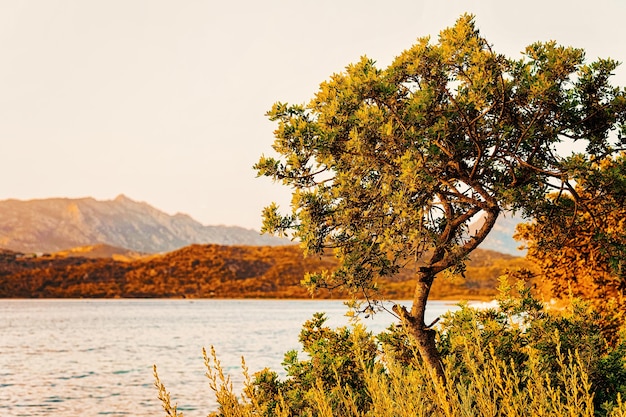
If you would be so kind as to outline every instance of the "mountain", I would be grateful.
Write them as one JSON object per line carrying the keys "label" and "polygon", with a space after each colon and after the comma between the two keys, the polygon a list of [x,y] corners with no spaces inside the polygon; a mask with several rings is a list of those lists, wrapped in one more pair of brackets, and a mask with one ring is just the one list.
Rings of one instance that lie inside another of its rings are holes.
{"label": "mountain", "polygon": [[171,251],[194,243],[203,244],[211,243],[225,245],[284,245],[290,242],[275,237],[265,236],[254,230],[231,226],[206,226],[184,214],[169,215],[143,202],[137,202],[121,194],[113,200],[99,201],[92,198],[71,199],[67,198],[55,198],[24,201],[12,199],[0,201],[0,248],[27,253],[56,252],[76,247],[103,244],[144,253],[158,253]]}
{"label": "mountain", "polygon": [[[522,243],[513,239],[517,225],[525,220],[508,212],[504,212],[499,216],[493,228],[489,234],[479,247],[482,249],[491,250],[516,256],[525,256],[525,250],[519,249]],[[471,234],[475,233],[484,221],[483,216],[471,224],[469,228]]]}

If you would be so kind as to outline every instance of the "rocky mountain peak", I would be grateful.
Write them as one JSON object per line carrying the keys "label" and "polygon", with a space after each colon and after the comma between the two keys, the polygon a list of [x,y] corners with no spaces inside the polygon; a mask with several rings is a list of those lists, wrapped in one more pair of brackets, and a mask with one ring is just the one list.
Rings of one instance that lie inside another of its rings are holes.
{"label": "rocky mountain peak", "polygon": [[[519,249],[523,242],[518,242],[513,238],[518,224],[524,221],[524,219],[509,212],[505,212],[499,216],[492,230],[480,246],[481,249],[491,250],[515,256],[525,256],[525,250]],[[468,227],[470,234],[475,234],[484,221],[484,217],[480,217]]]}
{"label": "rocky mountain peak", "polygon": [[215,226],[206,226],[185,214],[169,215],[145,203],[135,201],[120,193],[114,200],[99,201],[92,198],[71,199],[65,198],[56,198],[24,201],[15,199],[0,201],[0,247],[21,252],[56,252],[75,247],[99,244],[104,244],[146,253],[157,253],[171,251],[195,243],[203,244],[210,243],[226,245],[289,245],[289,241],[268,236],[262,236],[258,231],[237,227]]}

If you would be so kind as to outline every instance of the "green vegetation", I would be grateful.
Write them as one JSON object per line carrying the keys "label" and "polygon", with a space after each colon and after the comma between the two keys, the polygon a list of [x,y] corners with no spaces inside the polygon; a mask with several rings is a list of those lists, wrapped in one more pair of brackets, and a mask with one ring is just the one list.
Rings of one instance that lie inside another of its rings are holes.
{"label": "green vegetation", "polygon": [[[498,54],[476,28],[473,16],[464,15],[451,27],[442,31],[435,43],[424,37],[400,55],[385,69],[377,68],[374,61],[365,57],[323,83],[314,98],[306,105],[275,104],[267,116],[278,124],[273,147],[278,157],[262,156],[255,167],[260,175],[268,176],[293,190],[291,211],[283,215],[274,203],[264,211],[264,231],[297,236],[308,253],[319,253],[332,248],[341,262],[337,269],[308,275],[310,287],[346,288],[356,296],[373,300],[380,278],[394,276],[403,265],[415,263],[413,304],[409,312],[397,306],[397,313],[412,334],[421,355],[440,379],[444,375],[435,345],[435,334],[424,321],[425,306],[435,279],[443,272],[463,273],[466,260],[492,229],[502,210],[518,211],[529,218],[552,215],[556,202],[549,191],[567,192],[580,208],[584,208],[586,195],[575,193],[574,175],[605,156],[613,154],[626,136],[626,92],[611,85],[611,76],[618,64],[609,58],[586,64],[583,50],[548,42],[529,45],[520,60]],[[568,156],[561,151],[579,141],[586,146],[585,153]],[[467,227],[477,215],[486,220],[473,234]]]}
{"label": "green vegetation", "polygon": [[[327,254],[331,249],[339,261],[337,267],[306,275],[305,282],[311,290],[344,288],[353,297],[367,300],[365,312],[376,312],[376,300],[401,272],[412,271],[412,309],[396,306],[393,311],[402,325],[375,336],[356,323],[352,328],[329,329],[320,313],[304,324],[300,338],[306,359],[291,351],[285,357],[286,379],[267,369],[249,377],[241,396],[235,394],[214,353],[205,357],[210,383],[220,407],[212,416],[399,416],[626,416],[626,318],[624,296],[626,158],[618,153],[626,142],[626,91],[612,86],[609,80],[618,63],[606,58],[585,65],[584,51],[550,42],[530,45],[519,61],[497,54],[476,28],[473,17],[464,15],[452,27],[442,31],[436,44],[424,37],[382,71],[367,57],[321,84],[319,91],[308,105],[276,104],[268,116],[278,123],[274,147],[278,157],[261,157],[255,169],[293,189],[292,212],[282,215],[274,203],[264,210],[264,230],[297,237],[308,254]],[[471,259],[503,210],[519,211],[532,222],[520,228],[520,237],[528,241],[530,266],[504,275],[526,278],[513,289],[505,278],[501,281],[498,308],[480,310],[465,306],[434,325],[424,323],[425,303],[443,274],[464,276]],[[161,399],[168,415],[178,415],[155,371]],[[558,150],[579,141],[585,145],[585,153],[564,155]],[[474,233],[468,230],[469,221],[483,215],[484,223]],[[542,294],[562,301],[549,309],[539,300]]]}
{"label": "green vegetation", "polygon": [[[427,367],[413,348],[412,336],[396,326],[374,337],[358,323],[350,328],[330,329],[324,325],[324,314],[317,314],[303,326],[299,339],[307,358],[301,359],[295,351],[286,353],[284,363],[287,377],[281,380],[274,371],[266,369],[250,377],[245,369],[246,384],[241,396],[234,392],[228,376],[224,374],[213,350],[205,359],[210,386],[219,404],[219,409],[210,415],[215,417],[250,416],[377,416],[533,416],[626,416],[626,341],[624,333],[619,340],[611,342],[601,334],[597,313],[587,304],[577,301],[565,310],[546,309],[522,284],[513,289],[503,280],[498,308],[478,309],[463,306],[459,311],[447,314],[438,327],[437,345],[442,357],[445,380],[433,380]],[[183,415],[176,411],[165,388],[154,371],[166,415]]]}
{"label": "green vegetation", "polygon": [[518,239],[526,241],[528,248],[527,258],[536,266],[538,288],[545,296],[560,299],[573,295],[588,300],[605,316],[604,324],[609,327],[615,327],[611,316],[626,309],[626,153],[613,157],[608,157],[583,165],[574,176],[576,194],[583,197],[584,204],[577,202],[567,193],[553,195],[552,215],[539,216],[532,221],[518,227]]}

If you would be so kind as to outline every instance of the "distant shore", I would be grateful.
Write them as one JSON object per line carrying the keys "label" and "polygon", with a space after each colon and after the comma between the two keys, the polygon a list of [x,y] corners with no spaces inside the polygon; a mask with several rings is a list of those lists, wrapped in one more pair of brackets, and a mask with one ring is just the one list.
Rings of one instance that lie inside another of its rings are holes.
{"label": "distant shore", "polygon": [[[338,264],[334,256],[304,257],[298,246],[247,246],[191,245],[169,253],[127,260],[77,256],[24,257],[15,252],[3,251],[0,257],[0,298],[117,298],[260,299],[349,299],[352,295],[345,291],[318,290],[313,297],[301,283],[306,271],[332,270]],[[479,249],[473,253],[465,272],[465,277],[441,277],[436,279],[431,290],[430,299],[451,300],[488,300],[496,296],[497,278],[507,270],[523,267],[526,261],[522,258]],[[397,300],[412,298],[414,287],[412,268],[405,268],[392,278],[379,279],[379,298]]]}

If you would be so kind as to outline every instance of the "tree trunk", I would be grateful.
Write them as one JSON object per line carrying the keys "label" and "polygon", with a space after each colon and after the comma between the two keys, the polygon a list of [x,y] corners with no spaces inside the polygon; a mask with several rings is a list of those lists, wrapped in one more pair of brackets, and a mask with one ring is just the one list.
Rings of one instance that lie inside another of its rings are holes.
{"label": "tree trunk", "polygon": [[[433,253],[427,265],[419,268],[417,274],[417,278],[412,307],[410,313],[403,307],[398,305],[394,306],[394,310],[401,318],[403,323],[416,342],[421,357],[428,368],[435,383],[446,382],[440,355],[436,347],[436,332],[432,328],[432,324],[428,325],[424,322],[425,316],[425,311],[429,293],[436,274],[454,265],[472,251],[482,242],[493,227],[500,212],[500,208],[495,202],[485,210],[487,216],[480,229],[451,256],[445,249],[452,243],[450,239],[458,233],[458,228],[470,218],[468,213],[476,213],[480,210],[461,213],[455,218],[455,213],[449,204],[446,214],[449,218],[445,233],[442,233],[442,239],[434,249]],[[484,191],[481,195],[488,194]]]}
{"label": "tree trunk", "polygon": [[434,278],[434,273],[432,269],[427,267],[422,267],[419,271],[411,312],[408,312],[405,307],[398,305],[394,306],[394,310],[400,317],[403,323],[409,332],[414,338],[420,355],[430,372],[432,378],[435,383],[445,382],[445,378],[440,355],[436,347],[436,331],[429,326],[424,322],[425,310],[429,292]]}
{"label": "tree trunk", "polygon": [[435,276],[434,271],[430,268],[422,267],[419,271],[413,302],[411,310],[412,324],[411,330],[416,340],[418,346],[418,350],[422,358],[429,368],[434,381],[438,383],[446,380],[444,374],[440,355],[436,347],[436,331],[425,324],[425,311],[429,293]]}
{"label": "tree trunk", "polygon": [[424,316],[426,309],[426,304],[432,283],[435,276],[431,268],[423,267],[418,271],[417,283],[415,287],[415,293],[413,297],[413,303],[410,314],[403,306],[395,305],[394,310],[400,317],[403,323],[414,338],[417,345],[417,349],[428,369],[431,377],[435,383],[445,382],[445,377],[441,360],[435,341],[436,332],[424,323]]}
{"label": "tree trunk", "polygon": [[445,382],[445,375],[444,373],[440,355],[436,347],[436,342],[435,338],[436,334],[435,330],[428,328],[414,328],[413,333],[418,345],[418,350],[422,358],[427,365],[432,379],[437,383],[441,383]]}

